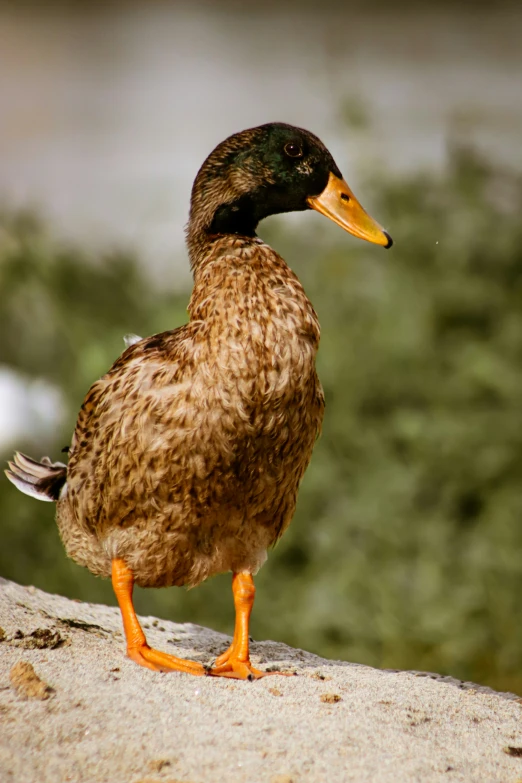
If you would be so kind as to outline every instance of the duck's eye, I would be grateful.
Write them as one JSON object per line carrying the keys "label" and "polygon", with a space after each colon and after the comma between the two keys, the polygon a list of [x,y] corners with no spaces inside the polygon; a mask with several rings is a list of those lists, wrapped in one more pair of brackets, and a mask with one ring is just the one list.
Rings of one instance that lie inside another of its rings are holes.
{"label": "duck's eye", "polygon": [[286,154],[290,157],[294,158],[298,158],[302,156],[303,152],[302,148],[299,144],[290,142],[285,145],[284,150]]}

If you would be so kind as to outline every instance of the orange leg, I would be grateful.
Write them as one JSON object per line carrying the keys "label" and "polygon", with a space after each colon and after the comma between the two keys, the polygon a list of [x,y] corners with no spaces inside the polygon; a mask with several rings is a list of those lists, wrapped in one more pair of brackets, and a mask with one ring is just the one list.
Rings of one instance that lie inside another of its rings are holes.
{"label": "orange leg", "polygon": [[216,661],[214,666],[208,673],[213,676],[221,676],[239,679],[256,679],[273,674],[281,674],[281,672],[265,672],[255,669],[250,662],[249,653],[249,623],[255,596],[255,587],[251,574],[245,573],[233,573],[232,586],[236,615],[234,637],[231,645]]}
{"label": "orange leg", "polygon": [[112,564],[112,582],[122,616],[124,631],[127,643],[127,656],[140,665],[156,671],[179,671],[197,675],[203,675],[207,673],[205,669],[201,664],[187,660],[150,648],[140,625],[133,606],[132,597],[134,578],[131,570],[127,567],[122,559],[113,559]]}

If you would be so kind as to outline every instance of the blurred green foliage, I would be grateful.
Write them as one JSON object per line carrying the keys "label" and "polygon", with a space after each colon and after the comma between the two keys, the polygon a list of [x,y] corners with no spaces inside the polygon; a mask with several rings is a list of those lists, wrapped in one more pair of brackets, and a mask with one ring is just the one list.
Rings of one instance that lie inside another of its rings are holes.
{"label": "blurred green foliage", "polygon": [[[438,671],[522,693],[522,495],[522,179],[488,165],[469,149],[453,148],[444,174],[380,175],[360,190],[373,197],[372,211],[390,230],[396,243],[390,252],[353,240],[316,215],[301,221],[273,220],[260,230],[299,274],[323,324],[319,368],[327,399],[325,426],[303,484],[294,523],[257,578],[258,592],[252,631],[256,638],[274,638],[326,655],[383,667]],[[55,459],[68,441],[85,392],[123,350],[123,333],[149,334],[183,324],[189,292],[173,295],[154,287],[134,258],[119,254],[91,260],[75,248],[61,248],[31,215],[3,215],[0,227],[0,362],[28,377],[43,377],[62,389],[66,407],[64,428],[51,443],[30,436],[15,445],[36,456],[47,453]],[[0,484],[0,574],[12,579],[87,600],[113,601],[111,587],[66,559],[54,523],[54,507],[25,497],[4,480]],[[230,633],[233,617],[229,578],[223,575],[194,590],[138,591],[139,611],[206,624]]]}

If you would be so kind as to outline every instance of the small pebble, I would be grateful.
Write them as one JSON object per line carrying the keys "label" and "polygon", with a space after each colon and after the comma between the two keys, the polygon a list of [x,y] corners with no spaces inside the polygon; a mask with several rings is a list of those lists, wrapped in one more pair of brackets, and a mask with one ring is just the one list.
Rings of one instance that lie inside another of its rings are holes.
{"label": "small pebble", "polygon": [[325,693],[320,696],[320,698],[321,702],[330,704],[332,703],[336,703],[342,700],[340,695],[335,693]]}
{"label": "small pebble", "polygon": [[45,700],[49,698],[54,692],[52,688],[37,675],[31,663],[23,661],[19,661],[10,669],[10,679],[12,686],[22,698],[31,698]]}

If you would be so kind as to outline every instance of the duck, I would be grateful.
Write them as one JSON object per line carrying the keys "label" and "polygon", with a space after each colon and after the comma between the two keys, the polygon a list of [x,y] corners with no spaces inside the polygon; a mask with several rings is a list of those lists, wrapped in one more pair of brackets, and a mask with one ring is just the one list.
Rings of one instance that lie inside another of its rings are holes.
{"label": "duck", "polygon": [[[148,337],[129,336],[126,349],[105,375],[91,386],[81,407],[65,464],[45,457],[39,462],[17,451],[5,474],[26,495],[56,503],[57,524],[67,555],[99,577],[111,579],[123,622],[127,657],[150,670],[253,680],[275,673],[254,668],[250,659],[249,626],[255,595],[254,577],[293,519],[299,487],[321,429],[325,400],[315,365],[320,336],[319,319],[299,280],[281,256],[257,235],[258,223],[270,215],[314,209],[356,237],[389,249],[391,237],[362,207],[346,183],[330,152],[313,132],[276,121],[233,134],[218,145],[202,164],[192,186],[186,241],[194,283],[185,326]],[[196,586],[214,575],[231,571],[235,622],[232,644],[209,667],[150,647],[133,606],[133,587]]]}

